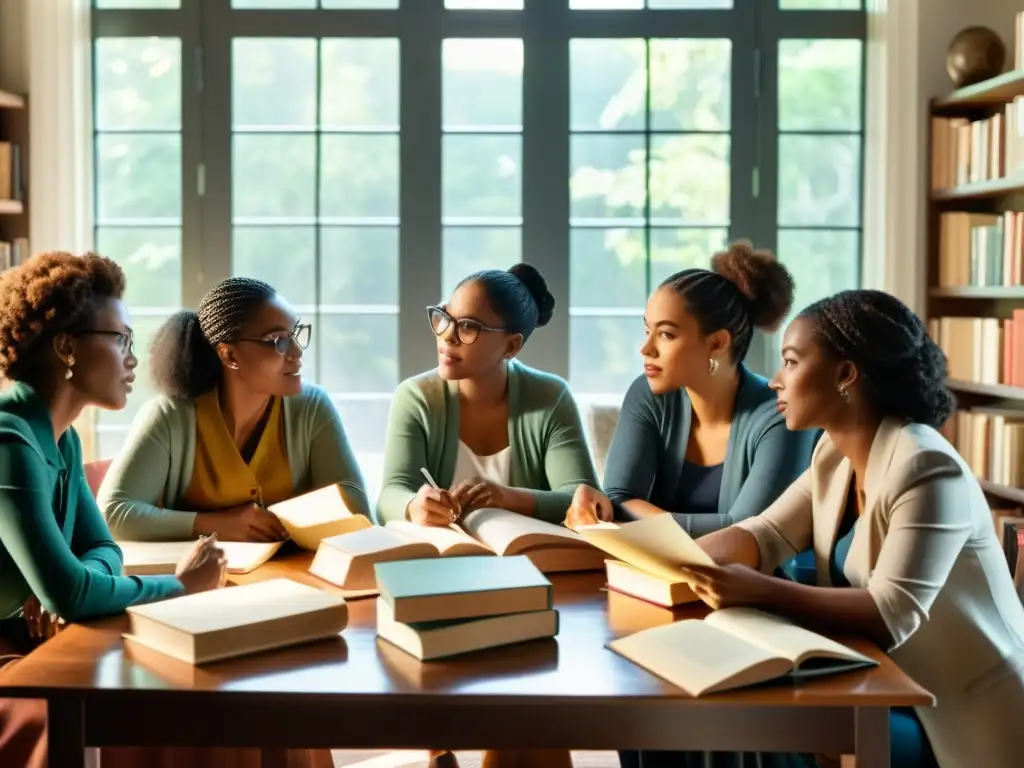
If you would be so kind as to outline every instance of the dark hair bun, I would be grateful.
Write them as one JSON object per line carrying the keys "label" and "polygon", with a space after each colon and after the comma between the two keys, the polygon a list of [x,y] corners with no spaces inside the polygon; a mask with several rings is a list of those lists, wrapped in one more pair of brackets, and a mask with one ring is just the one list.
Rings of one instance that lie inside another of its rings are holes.
{"label": "dark hair bun", "polygon": [[793,303],[794,282],[790,273],[771,252],[764,250],[755,250],[750,241],[739,241],[730,245],[727,250],[717,253],[711,258],[711,269],[734,284],[747,300],[751,319],[754,326],[765,331],[775,331],[789,312]]}
{"label": "dark hair bun", "polygon": [[532,265],[528,263],[520,263],[509,268],[508,272],[518,278],[525,285],[538,306],[539,312],[537,326],[541,327],[546,325],[551,320],[555,304],[555,299],[548,289],[546,281],[539,271]]}

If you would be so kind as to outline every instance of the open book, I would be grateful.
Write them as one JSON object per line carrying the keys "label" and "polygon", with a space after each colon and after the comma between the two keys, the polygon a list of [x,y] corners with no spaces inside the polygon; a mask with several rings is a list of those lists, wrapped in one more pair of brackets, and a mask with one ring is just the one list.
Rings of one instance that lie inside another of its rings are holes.
{"label": "open book", "polygon": [[714,565],[713,561],[670,515],[663,514],[619,525],[609,523],[581,526],[576,529],[583,539],[614,558],[606,563],[607,580],[609,588],[667,607],[697,600],[688,585],[680,579],[680,568],[687,565]]}
{"label": "open book", "polygon": [[686,620],[649,629],[612,641],[608,648],[694,696],[753,685],[781,678],[801,679],[875,666],[878,662],[841,644],[770,614],[747,608],[728,608],[712,612],[703,620]]}
{"label": "open book", "polygon": [[[123,567],[125,575],[172,575],[181,559],[196,545],[194,540],[165,542],[139,541],[122,541],[116,542],[123,552]],[[271,558],[284,542],[225,542],[217,540],[217,547],[223,550],[228,560],[228,573],[242,574],[251,572]]]}
{"label": "open book", "polygon": [[475,555],[526,555],[540,571],[547,573],[565,571],[600,570],[604,564],[604,554],[593,547],[580,535],[563,527],[500,509],[480,509],[466,516],[460,526],[434,527],[421,526],[408,521],[391,521],[381,528],[372,528],[329,538],[322,542],[310,567],[311,573],[346,590],[349,596],[376,592],[374,568],[375,563],[424,558]]}
{"label": "open book", "polygon": [[345,492],[341,485],[336,483],[269,506],[268,510],[277,516],[291,539],[304,549],[314,552],[324,538],[371,527],[372,523],[365,516],[353,513],[345,500]]}

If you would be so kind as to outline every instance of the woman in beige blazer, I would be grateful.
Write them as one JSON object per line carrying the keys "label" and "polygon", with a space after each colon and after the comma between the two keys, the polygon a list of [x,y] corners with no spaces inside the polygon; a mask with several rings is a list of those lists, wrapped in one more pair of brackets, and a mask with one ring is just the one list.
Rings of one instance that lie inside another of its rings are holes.
{"label": "woman in beige blazer", "polygon": [[[786,615],[806,626],[826,632],[861,634],[878,642],[903,669],[937,698],[935,707],[915,709],[924,731],[914,743],[914,722],[898,711],[893,713],[893,765],[1024,767],[1024,743],[1019,732],[1024,703],[1024,611],[996,537],[988,504],[970,468],[935,428],[944,423],[956,406],[945,384],[946,360],[917,317],[902,303],[884,292],[848,291],[809,306],[788,327],[783,344],[783,367],[772,382],[789,429],[823,428],[826,433],[816,448],[810,468],[764,513],[699,540],[719,566],[685,571],[692,588],[709,606],[747,605]],[[775,567],[810,545],[816,554],[818,587],[768,577]]]}

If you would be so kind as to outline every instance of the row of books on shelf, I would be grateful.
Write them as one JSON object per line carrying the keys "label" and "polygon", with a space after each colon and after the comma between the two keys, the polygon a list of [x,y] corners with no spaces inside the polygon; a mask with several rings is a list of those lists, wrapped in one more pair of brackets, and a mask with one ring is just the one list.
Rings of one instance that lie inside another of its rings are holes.
{"label": "row of books on shelf", "polygon": [[985,286],[1024,286],[1024,213],[1008,211],[1000,214],[988,213],[950,212],[940,215],[938,285],[942,287]]}
{"label": "row of books on shelf", "polygon": [[1024,169],[1024,97],[1018,97],[1004,107],[1004,111],[983,119],[971,120],[960,117],[932,117],[931,189],[939,190],[1016,175]]}
{"label": "row of books on shelf", "polygon": [[1024,387],[1024,309],[1016,309],[1008,320],[995,317],[941,317],[929,319],[928,332],[946,354],[948,362],[948,374],[950,378],[984,384]]}
{"label": "row of books on shelf", "polygon": [[16,200],[20,201],[24,199],[24,184],[22,156],[22,148],[20,144],[0,141],[0,200]]}
{"label": "row of books on shelf", "polygon": [[977,477],[1005,487],[1024,487],[1024,410],[1017,412],[976,408],[958,411],[943,428],[946,436],[957,449]]}
{"label": "row of books on shelf", "polygon": [[11,242],[0,241],[0,271],[22,263],[30,257],[29,248],[29,244],[27,238],[14,238]]}

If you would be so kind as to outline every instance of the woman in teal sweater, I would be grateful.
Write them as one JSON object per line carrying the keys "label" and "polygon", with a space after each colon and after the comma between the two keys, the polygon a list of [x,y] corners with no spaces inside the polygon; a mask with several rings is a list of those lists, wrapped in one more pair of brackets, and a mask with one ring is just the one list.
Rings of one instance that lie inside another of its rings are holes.
{"label": "woman in teal sweater", "polygon": [[[596,472],[584,439],[579,410],[564,379],[529,368],[514,359],[535,328],[545,325],[552,316],[554,301],[540,273],[529,264],[517,264],[507,271],[489,270],[473,274],[461,282],[446,305],[428,308],[429,325],[437,340],[438,368],[403,382],[396,391],[389,416],[383,482],[377,509],[380,522],[406,519],[425,525],[447,525],[462,515],[483,507],[496,507],[553,522],[562,522],[578,485],[595,482]],[[425,467],[440,486],[440,491],[424,481],[421,469]]]}
{"label": "woman in teal sweater", "polygon": [[[0,654],[23,654],[26,621],[32,635],[60,625],[49,616],[68,622],[121,613],[127,606],[215,588],[225,580],[226,560],[210,539],[200,544],[180,563],[175,576],[124,577],[121,551],[112,539],[85,480],[80,439],[72,425],[87,405],[114,410],[124,408],[136,368],[130,319],[123,304],[124,274],[114,262],[98,257],[55,253],[38,255],[0,276],[0,374],[12,383],[0,396],[0,617]],[[44,702],[0,700],[0,765],[45,766],[45,706]]]}

